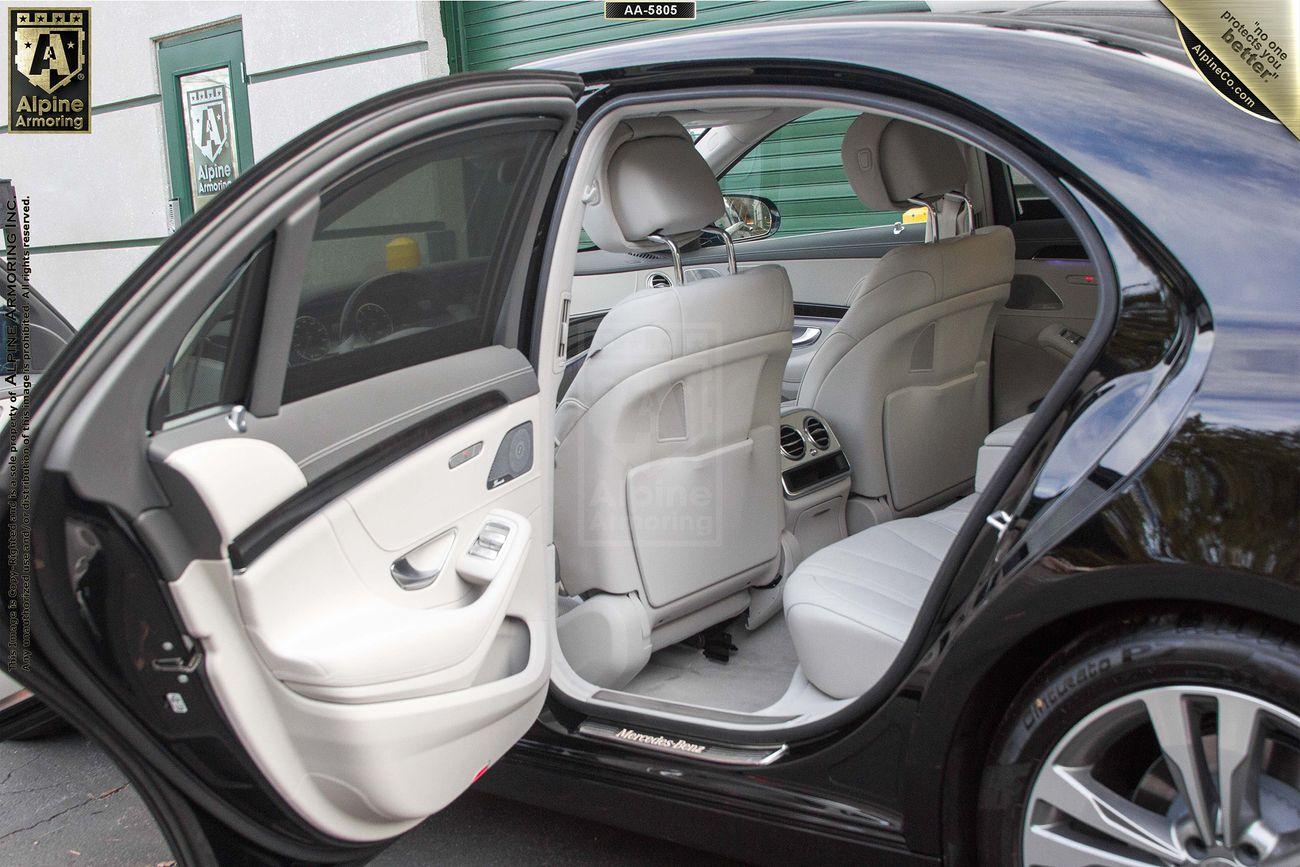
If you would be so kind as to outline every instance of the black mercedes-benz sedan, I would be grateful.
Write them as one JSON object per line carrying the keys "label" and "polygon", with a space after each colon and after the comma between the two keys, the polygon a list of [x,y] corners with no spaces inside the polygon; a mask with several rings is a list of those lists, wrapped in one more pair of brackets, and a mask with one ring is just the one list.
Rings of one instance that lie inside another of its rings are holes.
{"label": "black mercedes-benz sedan", "polygon": [[[361,863],[472,786],[752,861],[1026,865],[1300,864],[1300,145],[1286,129],[1231,106],[1198,78],[1175,37],[1103,18],[1024,14],[821,18],[704,30],[584,51],[514,72],[449,76],[383,95],[334,117],[259,162],[157,249],[28,389],[25,358],[14,360],[8,452],[10,671],[50,707],[102,743],[138,787],[182,863]],[[19,292],[5,328],[25,328]]]}

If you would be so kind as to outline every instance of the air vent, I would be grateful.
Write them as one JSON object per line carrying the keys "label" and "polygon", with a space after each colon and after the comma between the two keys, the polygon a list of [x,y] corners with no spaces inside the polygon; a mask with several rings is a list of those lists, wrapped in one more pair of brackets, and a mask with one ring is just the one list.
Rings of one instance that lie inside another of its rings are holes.
{"label": "air vent", "polygon": [[830,447],[830,435],[825,425],[818,418],[812,417],[808,417],[805,422],[804,428],[814,445],[822,451]]}
{"label": "air vent", "polygon": [[666,275],[656,272],[650,275],[648,279],[648,283],[651,289],[659,289],[666,288],[672,285],[671,281]]}
{"label": "air vent", "polygon": [[780,448],[782,453],[791,460],[799,460],[805,455],[805,447],[802,435],[793,427],[789,425],[782,425],[780,429]]}

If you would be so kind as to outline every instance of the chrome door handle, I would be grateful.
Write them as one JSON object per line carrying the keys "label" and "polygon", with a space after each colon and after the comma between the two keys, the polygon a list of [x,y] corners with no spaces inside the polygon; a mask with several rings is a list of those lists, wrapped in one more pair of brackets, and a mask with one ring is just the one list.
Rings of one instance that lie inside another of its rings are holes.
{"label": "chrome door handle", "polygon": [[405,590],[415,590],[424,588],[433,583],[439,575],[442,569],[442,565],[429,569],[422,570],[415,567],[409,562],[407,558],[403,557],[391,565],[390,573],[397,584]]}
{"label": "chrome door handle", "polygon": [[817,327],[805,326],[795,331],[792,336],[792,346],[798,347],[808,345],[816,342],[822,333],[822,329]]}
{"label": "chrome door handle", "polygon": [[403,590],[414,591],[431,585],[439,576],[445,566],[453,549],[456,536],[455,530],[449,530],[392,563],[390,570],[391,577]]}

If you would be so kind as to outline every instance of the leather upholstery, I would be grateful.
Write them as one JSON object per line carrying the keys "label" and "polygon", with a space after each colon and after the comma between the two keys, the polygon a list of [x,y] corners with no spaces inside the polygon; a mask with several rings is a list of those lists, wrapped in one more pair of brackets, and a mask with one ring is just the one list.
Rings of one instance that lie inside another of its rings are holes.
{"label": "leather upholstery", "polygon": [[926,127],[874,114],[861,114],[846,130],[841,143],[841,156],[846,175],[855,193],[871,211],[904,210],[913,206],[915,198],[930,198],[962,189],[966,182],[966,172],[961,145],[950,136]]}
{"label": "leather upholstery", "polygon": [[900,121],[893,121],[885,127],[880,140],[880,165],[885,187],[894,202],[934,199],[950,192],[963,190],[966,183],[966,165],[958,142],[950,136],[932,129]]}
{"label": "leather upholstery", "polygon": [[[612,649],[581,648],[564,654],[579,673],[602,686],[620,687],[642,667],[652,649],[684,638],[745,609],[749,586],[771,582],[777,567],[783,522],[777,436],[782,373],[789,355],[793,314],[792,289],[784,268],[763,265],[728,275],[633,294],[614,306],[600,324],[581,369],[556,410],[556,538],[564,592],[588,598],[559,620],[562,646],[575,647],[603,634]],[[617,250],[657,228],[670,233],[696,231],[721,213],[721,194],[706,165],[685,135],[669,136],[658,122],[652,136],[624,138],[610,156],[603,193],[605,214],[586,224],[594,241]],[[636,602],[633,607],[608,599],[593,606],[601,594],[618,594]],[[678,183],[704,171],[709,182]]]}
{"label": "leather upholstery", "polygon": [[789,629],[803,673],[814,686],[836,699],[859,696],[877,682],[892,663],[912,627],[942,561],[975,500],[974,493],[943,510],[920,517],[899,519],[871,527],[815,552],[788,578],[783,600]]}
{"label": "leather upholstery", "polygon": [[584,228],[593,242],[603,250],[623,253],[663,249],[663,245],[647,240],[650,235],[666,235],[681,246],[695,239],[703,228],[722,218],[724,211],[721,189],[706,161],[698,154],[688,132],[672,117],[651,117],[623,121],[616,129],[608,146],[609,157],[598,170],[594,195],[584,215]]}
{"label": "leather upholstery", "polygon": [[[815,354],[801,383],[798,404],[819,411],[835,428],[852,466],[852,494],[885,500],[895,513],[917,507],[969,482],[989,416],[989,362],[995,321],[1009,294],[1014,267],[1014,240],[1008,228],[996,226],[926,244],[893,248],[853,290],[848,311]],[[845,169],[855,190],[870,209],[908,207],[908,198],[937,196],[964,187],[966,166],[960,146],[950,136],[901,121],[864,114],[849,127],[842,147]]]}
{"label": "leather upholstery", "polygon": [[[787,579],[783,599],[789,629],[803,673],[816,688],[837,699],[860,695],[878,681],[892,663],[915,623],[915,619],[943,560],[978,496],[978,491],[941,510],[918,517],[900,519],[873,526],[818,551],[801,563]],[[988,435],[989,447],[981,450],[977,478],[988,479],[1009,450],[1000,445],[1019,436],[1031,416],[1022,417]]]}
{"label": "leather upholstery", "polygon": [[995,318],[1007,299],[1014,262],[1014,244],[1010,231],[1000,226],[977,230],[973,235],[896,248],[882,258],[855,290],[848,310],[816,353],[801,383],[798,404],[821,412],[837,433],[852,466],[852,492],[861,496],[886,499],[899,512],[970,479],[988,420],[989,364]]}

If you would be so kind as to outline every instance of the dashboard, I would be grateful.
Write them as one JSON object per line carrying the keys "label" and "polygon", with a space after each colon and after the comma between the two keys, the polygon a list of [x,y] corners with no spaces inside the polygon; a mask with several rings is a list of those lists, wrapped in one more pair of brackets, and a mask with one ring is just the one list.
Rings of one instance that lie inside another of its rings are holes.
{"label": "dashboard", "polygon": [[380,274],[354,287],[304,288],[304,301],[294,322],[289,361],[291,367],[303,365],[414,334],[460,323],[475,318],[475,302],[487,263],[470,261]]}

